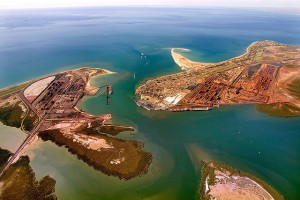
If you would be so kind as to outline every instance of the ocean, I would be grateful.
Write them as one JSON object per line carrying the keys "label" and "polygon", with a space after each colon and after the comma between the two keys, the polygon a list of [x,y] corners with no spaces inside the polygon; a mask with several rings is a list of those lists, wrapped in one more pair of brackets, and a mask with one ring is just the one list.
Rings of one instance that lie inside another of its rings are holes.
{"label": "ocean", "polygon": [[[186,48],[192,51],[184,54],[192,60],[207,62],[219,62],[242,54],[251,43],[258,40],[274,40],[285,44],[300,45],[300,15],[248,9],[198,8],[117,7],[98,7],[90,8],[40,9],[16,10],[1,10],[0,18],[0,88],[6,87],[48,74],[84,66],[105,68],[118,73],[93,79],[93,85],[112,84],[114,93],[109,106],[105,105],[105,97],[102,90],[95,97],[84,97],[77,106],[92,114],[112,113],[114,117],[113,122],[118,124],[135,126],[136,130],[134,134],[126,132],[119,134],[120,138],[145,141],[145,149],[153,154],[153,161],[146,175],[126,181],[107,175],[95,170],[69,153],[66,148],[47,142],[40,141],[26,151],[31,159],[31,165],[38,178],[49,175],[56,179],[56,193],[59,199],[143,199],[147,200],[162,199],[199,199],[198,190],[201,172],[200,161],[217,160],[261,178],[274,187],[288,199],[298,199],[300,195],[300,118],[285,118],[271,117],[256,111],[255,105],[224,106],[211,111],[175,113],[163,111],[148,111],[137,106],[132,98],[135,88],[147,79],[181,71],[171,57],[170,48]],[[17,129],[0,125],[0,147],[14,150],[25,136]]]}

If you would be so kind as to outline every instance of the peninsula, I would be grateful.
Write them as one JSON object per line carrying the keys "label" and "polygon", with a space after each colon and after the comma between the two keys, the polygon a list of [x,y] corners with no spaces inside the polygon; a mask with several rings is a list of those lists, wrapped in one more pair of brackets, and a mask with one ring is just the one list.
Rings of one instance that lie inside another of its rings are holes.
{"label": "peninsula", "polygon": [[[152,160],[152,155],[142,150],[144,144],[140,141],[123,140],[114,136],[123,131],[134,131],[134,127],[119,126],[106,123],[113,118],[110,114],[105,114],[98,116],[92,116],[76,108],[78,102],[84,95],[95,95],[100,88],[92,86],[89,81],[96,76],[102,76],[113,72],[102,69],[94,68],[80,68],[51,75],[8,88],[0,90],[0,119],[3,124],[15,127],[20,128],[27,133],[27,137],[14,154],[10,158],[1,170],[0,178],[6,172],[13,163],[17,161],[25,148],[33,142],[38,136],[44,140],[49,140],[60,146],[64,146],[73,154],[77,155],[77,157],[90,165],[108,175],[118,176],[121,179],[128,179],[145,174]],[[111,86],[105,85],[107,91],[111,90]]]}
{"label": "peninsula", "polygon": [[[0,177],[0,199],[8,199],[37,200],[56,200],[57,198],[55,194],[55,187],[56,181],[52,178],[50,176],[46,176],[39,180],[37,180],[34,172],[29,164],[30,161],[28,156],[23,156],[10,167],[3,176]],[[7,150],[0,148],[0,170],[5,165],[12,153]]]}
{"label": "peninsula", "polygon": [[257,110],[271,115],[288,117],[300,115],[300,47],[281,44],[273,41],[266,40],[252,43],[247,49],[246,53],[240,56],[221,62],[215,64],[194,62],[172,49],[171,53],[175,62],[186,71],[149,80],[136,88],[137,104],[147,109],[160,110],[181,111],[207,110],[224,105],[247,104],[257,104]]}
{"label": "peninsula", "polygon": [[238,170],[219,162],[213,161],[204,164],[202,170],[201,182],[199,187],[200,199],[204,200],[213,199],[236,199],[243,200],[250,199],[257,200],[261,199],[272,200],[283,200],[284,198],[281,194],[277,192],[274,188],[262,180],[256,177],[242,171]]}
{"label": "peninsula", "polygon": [[171,50],[171,54],[176,64],[181,67],[182,70],[197,69],[203,69],[211,65],[213,65],[213,63],[208,63],[198,62],[192,61],[188,59],[179,53],[175,52],[178,51],[178,50],[181,51],[189,52],[189,50],[188,49],[178,48],[172,48]]}

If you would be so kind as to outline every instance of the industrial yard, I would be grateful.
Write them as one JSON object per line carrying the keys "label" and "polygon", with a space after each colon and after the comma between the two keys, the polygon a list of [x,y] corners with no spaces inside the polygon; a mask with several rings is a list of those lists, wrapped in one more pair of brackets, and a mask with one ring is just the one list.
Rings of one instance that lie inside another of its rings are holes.
{"label": "industrial yard", "polygon": [[[133,127],[119,126],[111,124],[105,124],[112,119],[111,114],[105,114],[98,116],[91,115],[76,108],[78,101],[87,95],[95,95],[102,87],[106,92],[106,102],[102,102],[103,106],[110,103],[110,98],[112,94],[112,87],[108,84],[99,87],[95,87],[90,84],[92,78],[112,73],[106,70],[93,68],[79,68],[81,69],[72,70],[55,74],[38,79],[31,82],[22,88],[16,87],[18,91],[12,91],[8,94],[1,96],[0,113],[0,118],[1,122],[9,126],[20,128],[27,133],[27,137],[1,170],[0,177],[6,172],[13,163],[17,161],[19,157],[27,146],[34,142],[37,137],[41,137],[44,141],[49,140],[60,146],[65,146],[71,152],[84,161],[93,167],[109,175],[113,175],[120,178],[129,179],[139,175],[146,173],[151,162],[152,158],[151,154],[142,150],[144,143],[137,141],[129,141],[111,137],[123,131],[134,131]],[[11,90],[11,88],[5,88],[2,92],[6,90]]]}
{"label": "industrial yard", "polygon": [[[173,60],[182,68],[189,70],[176,74],[164,76],[147,81],[136,89],[136,93],[139,97],[137,104],[148,109],[178,111],[201,110],[207,110],[224,105],[243,104],[257,104],[261,105],[278,104],[288,105],[293,108],[286,112],[286,116],[291,116],[300,115],[300,106],[299,95],[296,90],[293,94],[288,88],[292,81],[299,77],[300,73],[300,48],[277,43],[272,41],[263,41],[253,43],[247,48],[247,52],[240,56],[215,64],[198,64],[185,58],[182,64],[183,57],[173,53],[174,49],[172,49]],[[299,86],[294,84],[293,87],[297,89]],[[192,66],[185,66],[190,64]]]}

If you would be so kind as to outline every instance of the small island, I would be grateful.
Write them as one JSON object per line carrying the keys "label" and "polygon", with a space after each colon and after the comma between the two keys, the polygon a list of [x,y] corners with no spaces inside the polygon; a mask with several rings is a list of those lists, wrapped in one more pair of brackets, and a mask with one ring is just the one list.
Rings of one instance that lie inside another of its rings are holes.
{"label": "small island", "polygon": [[262,180],[256,177],[242,171],[238,170],[219,162],[213,161],[204,164],[202,170],[201,182],[199,187],[200,199],[204,200],[215,199],[233,199],[244,200],[248,199],[257,200],[263,199],[270,200],[283,200],[284,198],[281,194],[277,192],[274,188]]}
{"label": "small island", "polygon": [[137,87],[136,92],[137,104],[149,110],[190,111],[207,110],[224,105],[247,104],[257,104],[257,110],[270,115],[286,117],[300,116],[300,47],[281,44],[273,41],[266,40],[252,43],[247,49],[246,53],[240,56],[221,62],[213,64],[209,63],[194,62],[175,51],[189,51],[186,49],[172,49],[171,53],[176,64],[186,71],[149,80]]}
{"label": "small island", "polygon": [[[95,95],[102,87],[95,87],[90,84],[91,79],[97,76],[101,76],[112,73],[107,70],[95,68],[85,68],[87,67],[54,74],[15,86],[0,90],[0,121],[5,125],[20,128],[27,133],[27,137],[1,170],[0,178],[5,173],[13,163],[17,161],[24,148],[32,143],[38,136],[45,141],[49,140],[60,146],[64,146],[73,154],[96,169],[101,171],[106,174],[115,176],[121,179],[130,179],[137,176],[141,176],[147,172],[153,156],[148,152],[142,151],[144,144],[142,141],[137,141],[125,140],[114,137],[119,133],[125,131],[134,131],[133,127],[114,125],[106,122],[112,119],[111,114],[105,114],[98,116],[94,116],[87,113],[76,108],[77,103],[84,95]],[[111,94],[111,86],[105,84],[104,88]]]}

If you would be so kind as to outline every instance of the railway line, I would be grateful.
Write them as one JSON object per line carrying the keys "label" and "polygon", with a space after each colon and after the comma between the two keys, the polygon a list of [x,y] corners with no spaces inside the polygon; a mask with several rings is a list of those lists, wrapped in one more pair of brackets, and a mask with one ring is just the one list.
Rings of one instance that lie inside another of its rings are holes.
{"label": "railway line", "polygon": [[[21,130],[26,132],[23,127],[23,123],[25,119],[31,111],[38,117],[37,122],[32,130],[27,132],[27,136],[16,151],[9,159],[2,169],[0,173],[0,178],[5,172],[17,160],[27,146],[31,143],[41,130],[44,130],[51,127],[52,122],[59,123],[59,121],[66,120],[70,121],[74,123],[78,122],[78,120],[82,120],[86,121],[98,119],[103,121],[108,120],[112,118],[110,114],[104,115],[97,117],[86,114],[81,114],[81,111],[75,110],[76,103],[83,97],[85,93],[84,89],[86,85],[89,78],[84,79],[83,77],[75,73],[71,73],[63,72],[64,73],[55,74],[56,78],[50,82],[44,90],[39,93],[31,103],[29,101],[24,94],[27,87],[21,90],[18,95],[26,108],[26,112],[22,120],[21,125]],[[63,111],[67,110],[71,110],[72,112],[70,117],[66,117],[62,114],[54,119],[50,116],[54,113],[59,115],[59,113],[55,113],[55,109],[62,109]],[[109,103],[110,94],[112,93],[112,89],[110,85],[106,84],[106,85],[100,87],[106,87],[107,93],[107,103]],[[68,102],[64,97],[66,95],[70,96],[72,102]],[[80,117],[76,118],[79,113]],[[59,82],[61,84],[56,84]]]}

